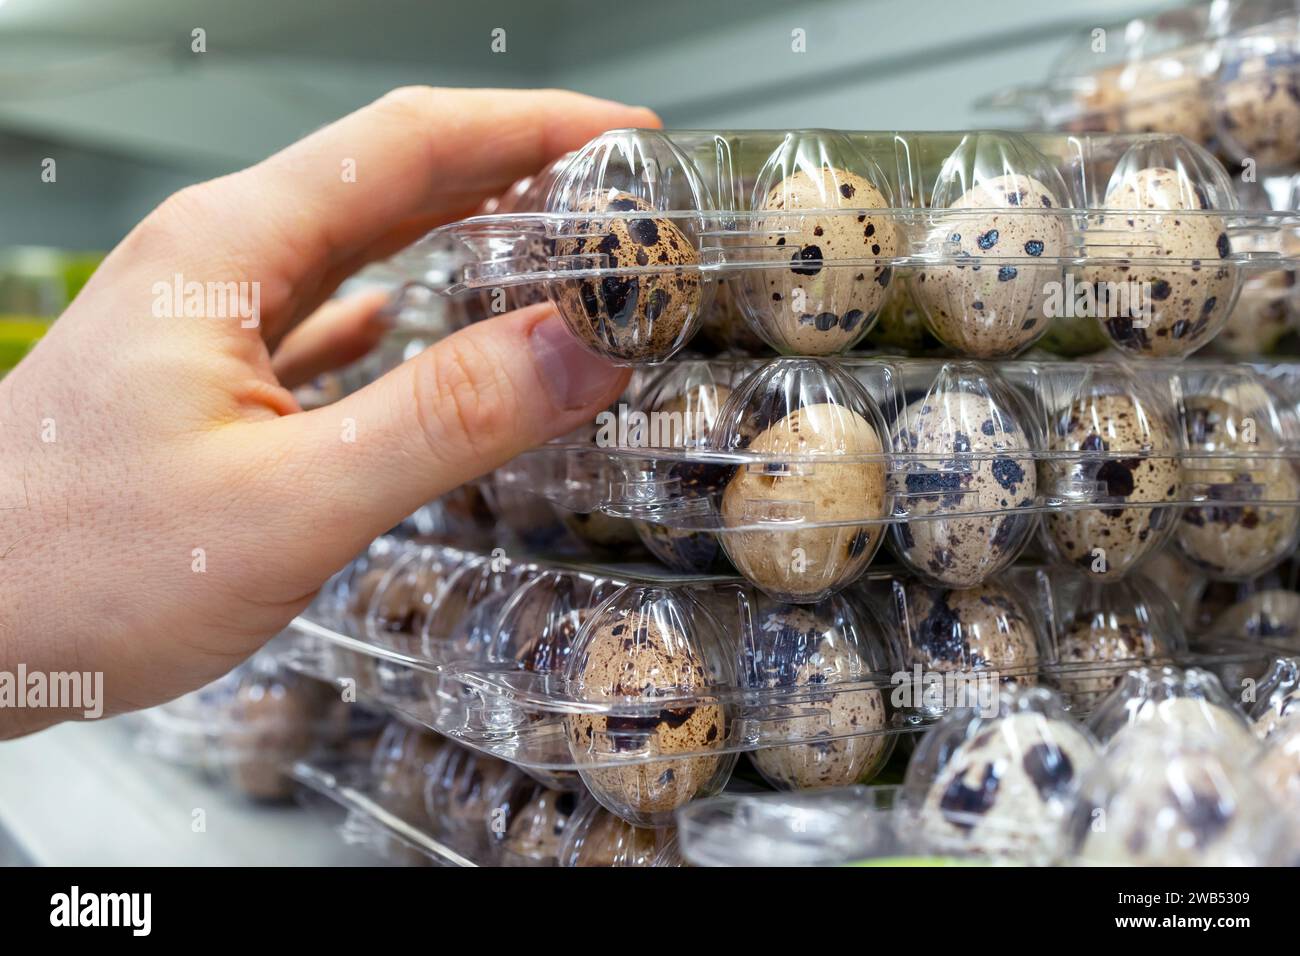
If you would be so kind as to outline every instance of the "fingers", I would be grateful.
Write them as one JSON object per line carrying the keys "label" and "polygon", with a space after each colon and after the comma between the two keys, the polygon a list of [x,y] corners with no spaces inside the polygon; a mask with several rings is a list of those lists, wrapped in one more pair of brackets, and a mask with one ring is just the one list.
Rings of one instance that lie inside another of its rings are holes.
{"label": "fingers", "polygon": [[[476,324],[447,338],[360,391],[324,408],[253,426],[270,449],[268,469],[259,475],[259,491],[250,497],[270,509],[274,524],[301,523],[290,537],[313,543],[301,559],[324,576],[338,567],[373,538],[434,497],[509,460],[529,448],[591,422],[618,397],[631,373],[583,350],[550,305],[538,305]],[[316,532],[325,521],[332,528],[327,540]]]}
{"label": "fingers", "polygon": [[318,375],[341,368],[369,353],[379,342],[392,323],[384,308],[390,297],[384,290],[372,290],[343,299],[327,301],[301,324],[288,333],[272,356],[272,368],[281,385],[291,389],[310,381]]}
{"label": "fingers", "polygon": [[[182,191],[153,213],[134,236],[136,246],[160,245],[170,253],[195,246],[194,236],[204,237],[193,271],[206,271],[205,279],[261,279],[261,327],[268,342],[275,343],[303,304],[312,302],[338,273],[333,267],[345,262],[350,265],[402,223],[419,222],[426,226],[473,206],[608,128],[660,125],[653,112],[563,91],[452,90],[414,87],[397,90],[247,170]],[[135,252],[148,258],[148,248]]]}

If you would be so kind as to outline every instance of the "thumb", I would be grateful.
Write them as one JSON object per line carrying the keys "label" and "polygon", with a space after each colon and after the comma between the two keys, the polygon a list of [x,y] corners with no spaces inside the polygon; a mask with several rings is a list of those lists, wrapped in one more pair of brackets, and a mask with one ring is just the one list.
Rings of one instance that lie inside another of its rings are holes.
{"label": "thumb", "polygon": [[260,474],[258,501],[273,502],[276,528],[288,521],[301,523],[289,540],[310,542],[310,553],[301,557],[324,577],[343,564],[374,538],[431,499],[510,460],[527,449],[577,428],[615,401],[628,382],[630,372],[586,351],[573,337],[551,304],[533,306],[471,325],[439,342],[359,391],[330,406],[261,423],[277,451],[271,469]]}

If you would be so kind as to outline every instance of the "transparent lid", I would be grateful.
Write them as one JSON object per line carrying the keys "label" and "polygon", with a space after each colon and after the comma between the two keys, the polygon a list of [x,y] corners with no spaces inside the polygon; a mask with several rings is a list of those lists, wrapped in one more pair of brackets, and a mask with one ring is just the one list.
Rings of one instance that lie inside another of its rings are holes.
{"label": "transparent lid", "polygon": [[1096,708],[1089,721],[1089,727],[1110,748],[1138,728],[1150,725],[1171,737],[1177,737],[1195,745],[1252,751],[1257,745],[1237,704],[1213,673],[1199,668],[1138,667],[1127,672],[1121,682]]}
{"label": "transparent lid", "polygon": [[[782,604],[751,590],[741,593],[741,647],[738,665],[741,687],[767,692],[755,712],[771,723],[771,735],[788,740],[808,739],[809,743],[760,748],[749,753],[751,763],[771,786],[788,790],[843,786],[869,782],[882,768],[893,750],[894,736],[883,734],[891,725],[887,696],[876,685],[887,670],[885,640],[874,623],[848,600],[838,594],[812,605]],[[832,691],[824,696],[783,705],[771,692],[822,687]],[[835,690],[835,685],[866,685],[859,689]]]}
{"label": "transparent lid", "polygon": [[1249,766],[1257,748],[1238,749],[1167,732],[1169,728],[1142,725],[1115,741],[1105,758],[1084,781],[1067,830],[1078,861],[1086,864],[1152,866],[1237,866],[1294,865],[1298,850],[1289,820],[1278,810]]}
{"label": "transparent lid", "polygon": [[651,867],[671,834],[671,830],[636,827],[614,815],[593,800],[586,800],[570,820],[563,835],[558,855],[559,865],[565,867]]}
{"label": "transparent lid", "polygon": [[889,477],[898,511],[923,520],[898,522],[890,529],[893,551],[905,566],[935,584],[966,588],[980,583],[1015,560],[1035,525],[1033,515],[1015,513],[1036,503],[1037,477],[1033,451],[1043,443],[1023,400],[991,369],[977,363],[945,363],[921,395],[899,411],[891,427],[891,442],[901,461]]}
{"label": "transparent lid", "polygon": [[1300,659],[1293,657],[1281,657],[1273,660],[1267,672],[1256,689],[1256,698],[1248,710],[1248,717],[1256,734],[1262,739],[1269,739],[1287,720],[1293,720],[1300,711]]}
{"label": "transparent lid", "polygon": [[953,709],[922,738],[909,764],[903,787],[904,801],[917,812],[919,824],[937,847],[974,848],[990,856],[1010,856],[1028,863],[1050,861],[1060,855],[1060,824],[1070,809],[1080,781],[1098,761],[1097,746],[1089,733],[1067,715],[1060,697],[1045,688],[1002,687],[992,707]]}
{"label": "transparent lid", "polygon": [[511,814],[501,848],[503,859],[508,865],[556,866],[566,830],[579,805],[580,797],[575,793],[536,787],[530,801]]}
{"label": "transparent lid", "polygon": [[[730,707],[709,692],[724,693],[735,684],[735,662],[721,626],[709,611],[686,591],[627,584],[598,607],[584,624],[569,655],[565,676],[571,697],[592,704],[615,701],[647,704],[645,716],[619,716],[594,710],[565,716],[569,749],[588,788],[604,807],[635,824],[660,827],[670,820],[672,810],[691,799],[715,792],[725,784],[735,760],[735,754],[708,755],[707,750],[723,748],[729,736]],[[700,752],[704,755],[672,759],[674,754]]]}

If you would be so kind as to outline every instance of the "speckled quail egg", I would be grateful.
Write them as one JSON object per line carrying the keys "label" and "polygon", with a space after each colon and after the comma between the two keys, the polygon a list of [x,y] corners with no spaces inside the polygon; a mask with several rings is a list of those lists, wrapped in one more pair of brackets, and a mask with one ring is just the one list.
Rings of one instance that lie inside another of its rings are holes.
{"label": "speckled quail egg", "polygon": [[1191,396],[1185,400],[1185,429],[1189,451],[1203,453],[1224,451],[1225,458],[1189,457],[1184,461],[1184,475],[1192,493],[1209,501],[1183,510],[1175,539],[1183,555],[1210,578],[1245,580],[1265,572],[1294,550],[1300,530],[1300,507],[1265,504],[1261,502],[1300,502],[1300,477],[1290,459],[1231,457],[1246,454],[1265,454],[1277,448],[1277,442],[1266,422],[1248,422],[1248,414],[1230,402],[1211,396]]}
{"label": "speckled quail egg", "polygon": [[1089,225],[1088,251],[1090,258],[1115,262],[1095,262],[1082,270],[1082,280],[1093,285],[1098,318],[1115,345],[1134,353],[1152,356],[1183,356],[1210,341],[1226,321],[1237,290],[1238,270],[1226,261],[1232,250],[1223,216],[1209,213],[1207,196],[1178,171],[1163,167],[1151,167],[1132,172],[1109,190],[1103,204],[1108,213]]}
{"label": "speckled quail egg", "polygon": [[[893,273],[889,259],[900,254],[900,239],[895,222],[886,215],[816,212],[820,210],[871,210],[887,208],[889,204],[882,192],[864,177],[842,169],[824,166],[815,171],[799,169],[772,187],[759,206],[759,211],[790,214],[765,220],[763,244],[774,248],[789,265],[746,273],[743,291],[764,337],[781,352],[806,355],[830,355],[847,349],[867,333],[885,299]],[[840,260],[878,259],[872,264]]]}
{"label": "speckled quail egg", "polygon": [[575,811],[579,798],[575,793],[542,788],[538,790],[532,800],[515,814],[510,822],[501,849],[504,863],[514,866],[544,867],[556,865],[565,830]]}
{"label": "speckled quail egg", "polygon": [[[1048,320],[1044,313],[1047,283],[1061,280],[1063,268],[1051,260],[1065,255],[1065,222],[1054,211],[1060,202],[1043,183],[1024,175],[1004,175],[980,183],[961,195],[949,209],[980,209],[978,214],[949,216],[942,224],[936,252],[955,263],[927,266],[916,274],[912,284],[912,296],[923,309],[937,338],[962,354],[985,358],[1008,356],[1020,352],[1047,330]],[[984,258],[1027,260],[1011,264],[981,264]],[[1040,264],[1031,262],[1036,259],[1048,260]]]}
{"label": "speckled quail egg", "polygon": [[1014,713],[993,721],[957,748],[932,781],[921,811],[921,823],[927,837],[941,848],[961,849],[991,856],[1034,860],[1054,850],[1053,841],[1081,778],[1098,760],[1094,743],[1071,722],[1035,713]]}
{"label": "speckled quail egg", "polygon": [[821,460],[787,466],[778,460],[741,465],[724,490],[721,511],[725,524],[731,528],[765,522],[842,522],[792,530],[725,530],[723,544],[732,562],[743,575],[776,599],[798,603],[816,601],[856,578],[874,555],[885,524],[850,524],[845,522],[887,518],[890,512],[884,459],[837,463],[835,456],[884,456],[880,435],[870,421],[846,406],[824,403],[800,407],[755,436],[746,450],[759,455],[823,455]]}
{"label": "speckled quail egg", "polygon": [[672,832],[668,829],[653,829],[634,826],[590,801],[569,822],[559,852],[559,865],[563,867],[650,867]]}
{"label": "speckled quail egg", "polygon": [[[1029,436],[1008,408],[999,406],[991,397],[963,390],[931,394],[907,407],[894,425],[893,446],[901,454],[921,456],[921,460],[908,463],[905,473],[890,475],[898,501],[905,506],[910,519],[893,525],[890,538],[901,560],[928,580],[952,587],[972,587],[1007,565],[1016,557],[1034,523],[1033,514],[1017,512],[1036,503],[1036,475]],[[955,517],[969,512],[982,512],[976,517]]]}
{"label": "speckled quail egg", "polygon": [[[699,315],[704,291],[699,274],[691,270],[701,261],[693,242],[671,218],[653,215],[653,207],[643,199],[622,192],[588,197],[578,204],[577,212],[648,212],[646,218],[593,220],[585,225],[596,232],[584,238],[556,239],[555,248],[557,256],[583,257],[574,268],[606,268],[613,271],[603,276],[554,281],[551,290],[553,302],[576,337],[594,352],[620,363],[645,364],[663,361],[687,341]],[[619,268],[634,269],[652,266],[670,271],[618,273]],[[575,231],[583,231],[581,222],[575,224]]]}
{"label": "speckled quail egg", "polygon": [[244,794],[256,800],[275,801],[287,799],[296,787],[286,768],[307,752],[313,740],[313,729],[329,692],[328,688],[300,678],[270,674],[259,674],[248,677],[241,685],[232,702],[220,736],[220,746],[225,756],[229,780]]}
{"label": "speckled quail egg", "polygon": [[1173,739],[1152,739],[1148,737],[1112,751],[1103,765],[1082,786],[1086,797],[1080,800],[1071,821],[1080,861],[1086,864],[1142,866],[1192,866],[1277,865],[1292,851],[1290,841],[1283,838],[1286,822],[1246,766],[1253,749],[1236,754],[1225,749]]}
{"label": "speckled quail egg", "polygon": [[1213,633],[1230,638],[1249,641],[1273,639],[1293,641],[1300,637],[1300,595],[1293,591],[1271,589],[1262,591],[1234,603],[1220,614],[1213,622]]}
{"label": "speckled quail egg", "polygon": [[1023,686],[1036,685],[1039,656],[1038,637],[1027,611],[1010,591],[992,584],[961,590],[946,590],[909,584],[904,593],[908,631],[904,653],[906,667],[919,664],[924,668],[937,671],[993,670]]}
{"label": "speckled quail egg", "polygon": [[[667,523],[636,520],[634,526],[641,542],[655,557],[672,569],[686,573],[703,573],[725,569],[726,561],[716,534],[709,530],[677,527]],[[701,384],[682,394],[670,396],[649,411],[671,431],[670,447],[681,448],[697,447],[704,442],[731,392],[727,386],[718,384]],[[665,472],[672,496],[684,499],[711,501],[716,499],[728,477],[728,468],[723,464],[694,461],[663,461],[655,464],[656,472]]]}
{"label": "speckled quail egg", "polygon": [[[1050,451],[1078,453],[1072,460],[1040,461],[1040,487],[1073,502],[1101,496],[1105,507],[1063,509],[1049,513],[1044,523],[1048,537],[1063,561],[1082,566],[1101,578],[1120,578],[1156,547],[1175,520],[1175,508],[1148,506],[1178,501],[1182,493],[1182,473],[1173,429],[1164,417],[1125,394],[1096,394],[1077,399],[1059,419],[1057,431],[1049,438]],[[1132,458],[1089,456],[1133,452]]]}
{"label": "speckled quail egg", "polygon": [[1271,54],[1233,58],[1221,66],[1214,88],[1213,111],[1220,134],[1237,156],[1252,159],[1265,170],[1292,170],[1300,161],[1300,52],[1295,51],[1299,39],[1293,36],[1287,41],[1291,49],[1281,49]]}
{"label": "speckled quail egg", "polygon": [[767,604],[759,608],[742,652],[741,675],[749,690],[826,689],[826,693],[811,698],[801,694],[787,704],[776,701],[763,706],[766,713],[807,714],[764,721],[763,737],[773,740],[810,740],[807,744],[766,747],[750,752],[751,763],[772,786],[786,790],[841,786],[868,782],[882,767],[892,750],[893,737],[882,735],[888,724],[884,695],[874,688],[836,690],[836,684],[850,685],[868,680],[871,668],[859,651],[855,624],[845,618],[847,608],[833,600],[814,606]]}
{"label": "speckled quail egg", "polygon": [[[691,700],[640,716],[587,712],[566,715],[565,722],[570,751],[589,790],[603,806],[626,820],[645,826],[661,826],[669,822],[674,808],[722,787],[734,763],[736,755],[710,754],[726,741],[727,719],[722,704],[707,695],[714,682],[698,649],[665,615],[638,614],[617,606],[603,609],[604,618],[587,627],[568,673],[576,678],[575,695],[585,702],[644,700],[672,696]],[[636,751],[660,758],[683,752],[693,756],[633,763],[618,759]]]}
{"label": "speckled quail egg", "polygon": [[1065,626],[1058,640],[1057,661],[1062,666],[1056,669],[1054,682],[1076,710],[1090,710],[1122,680],[1126,662],[1143,662],[1154,666],[1165,664],[1170,648],[1166,640],[1135,614],[1111,612],[1084,613],[1076,614]]}
{"label": "speckled quail egg", "polygon": [[[1136,698],[1127,700],[1126,721],[1115,733],[1109,735],[1108,746],[1117,747],[1135,735],[1149,733],[1154,726],[1190,744],[1211,747],[1223,746],[1245,752],[1254,749],[1256,742],[1243,717],[1236,711],[1208,699],[1186,696],[1160,698]],[[1100,711],[1092,721],[1103,719]]]}
{"label": "speckled quail egg", "polygon": [[420,822],[425,816],[424,792],[428,773],[444,747],[449,746],[444,739],[431,732],[418,729],[395,719],[384,728],[372,758],[370,769],[375,798],[386,809],[408,822]]}

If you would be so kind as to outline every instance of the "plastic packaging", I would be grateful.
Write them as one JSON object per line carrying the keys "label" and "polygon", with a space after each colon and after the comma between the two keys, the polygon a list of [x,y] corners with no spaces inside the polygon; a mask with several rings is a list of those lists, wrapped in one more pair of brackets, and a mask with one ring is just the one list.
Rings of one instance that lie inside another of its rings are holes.
{"label": "plastic packaging", "polygon": [[1090,717],[1088,726],[1110,748],[1150,724],[1153,734],[1177,735],[1188,743],[1230,747],[1245,752],[1253,752],[1258,745],[1239,707],[1215,676],[1207,670],[1193,667],[1183,670],[1172,666],[1139,668],[1129,671],[1110,695],[1104,699]]}
{"label": "plastic packaging", "polygon": [[1296,259],[1277,256],[1282,229],[1294,229],[1296,216],[1240,210],[1226,171],[1204,148],[1174,135],[1073,135],[994,132],[708,131],[620,130],[602,134],[577,153],[555,179],[544,211],[478,217],[444,227],[423,241],[438,249],[450,237],[463,243],[470,263],[446,293],[542,286],[581,343],[618,363],[637,365],[662,363],[692,340],[723,286],[727,315],[737,305],[752,333],[786,354],[830,355],[857,345],[883,313],[916,307],[939,342],[969,357],[998,358],[1022,352],[1047,330],[1051,319],[1082,316],[1132,355],[1182,357],[1209,342],[1226,320],[1241,283],[1257,270],[1295,269]]}
{"label": "plastic packaging", "polygon": [[780,601],[815,601],[852,582],[870,563],[881,539],[909,569],[936,583],[967,588],[992,579],[1023,552],[1037,526],[1049,555],[1108,580],[1129,574],[1173,536],[1202,574],[1217,579],[1252,579],[1282,560],[1300,539],[1300,426],[1300,369],[1216,363],[1015,362],[998,364],[914,359],[805,359],[677,362],[610,418],[593,442],[558,441],[525,454],[510,465],[518,484],[561,507],[631,517],[651,550],[681,572],[714,568],[719,547],[741,573]]}
{"label": "plastic packaging", "polygon": [[655,861],[671,836],[671,828],[652,829],[634,826],[605,809],[595,800],[586,800],[566,825],[558,855],[559,865],[563,867],[649,867],[655,865]]}
{"label": "plastic packaging", "polygon": [[1090,735],[1066,714],[1058,697],[1044,688],[1004,689],[987,713],[970,707],[953,710],[921,740],[909,764],[902,795],[936,846],[1009,857],[1025,863],[1049,862],[1060,855],[1061,822],[1069,812],[1081,779],[1098,761],[1097,745]]}
{"label": "plastic packaging", "polygon": [[1176,727],[1141,724],[1115,741],[1105,758],[1084,781],[1067,830],[1079,862],[1086,864],[1147,866],[1251,866],[1294,865],[1298,848],[1291,820],[1279,810],[1250,766],[1258,751],[1254,743],[1243,749],[1227,738],[1215,740],[1196,733],[1184,735]]}

